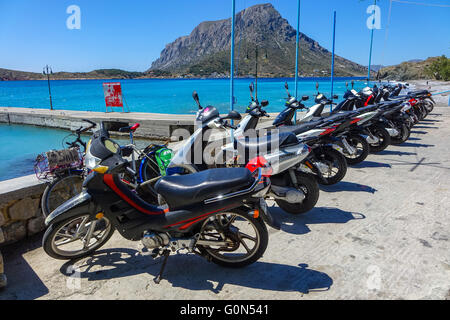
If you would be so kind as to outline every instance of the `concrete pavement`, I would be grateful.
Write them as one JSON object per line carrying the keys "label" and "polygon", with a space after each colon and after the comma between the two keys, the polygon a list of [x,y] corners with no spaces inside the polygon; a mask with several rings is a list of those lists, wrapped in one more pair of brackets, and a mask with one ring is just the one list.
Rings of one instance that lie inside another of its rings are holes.
{"label": "concrete pavement", "polygon": [[163,281],[157,286],[152,280],[159,270],[161,259],[154,260],[142,250],[141,242],[132,242],[122,239],[117,232],[109,242],[93,256],[73,263],[55,260],[48,257],[40,246],[41,234],[26,241],[2,249],[9,284],[6,290],[0,291],[0,299],[250,299],[450,299],[450,107],[437,107],[426,120],[414,127],[410,139],[402,145],[389,147],[379,154],[369,156],[367,160],[349,170],[343,181],[334,186],[323,187],[317,207],[305,215],[297,216],[286,214],[276,207],[271,209],[283,225],[281,232],[270,229],[269,245],[263,258],[249,267],[238,270],[225,269],[193,255],[179,254],[169,258]]}

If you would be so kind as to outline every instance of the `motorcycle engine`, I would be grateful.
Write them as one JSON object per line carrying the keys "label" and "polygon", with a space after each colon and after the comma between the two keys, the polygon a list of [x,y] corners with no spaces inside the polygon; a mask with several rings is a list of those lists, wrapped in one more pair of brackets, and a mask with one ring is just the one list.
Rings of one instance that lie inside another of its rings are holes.
{"label": "motorcycle engine", "polygon": [[168,245],[170,241],[170,239],[167,233],[145,233],[141,241],[144,246],[149,249],[152,249]]}

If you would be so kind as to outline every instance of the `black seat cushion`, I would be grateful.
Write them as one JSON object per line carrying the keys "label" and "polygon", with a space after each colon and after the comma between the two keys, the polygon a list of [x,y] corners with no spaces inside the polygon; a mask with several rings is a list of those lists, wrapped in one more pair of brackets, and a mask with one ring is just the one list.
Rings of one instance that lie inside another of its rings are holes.
{"label": "black seat cushion", "polygon": [[248,187],[254,182],[254,178],[249,170],[245,168],[218,168],[216,169],[211,169],[192,174],[162,177],[155,185],[156,192],[162,196],[167,202],[171,210],[177,210],[177,209],[201,202],[206,199],[225,194]]}

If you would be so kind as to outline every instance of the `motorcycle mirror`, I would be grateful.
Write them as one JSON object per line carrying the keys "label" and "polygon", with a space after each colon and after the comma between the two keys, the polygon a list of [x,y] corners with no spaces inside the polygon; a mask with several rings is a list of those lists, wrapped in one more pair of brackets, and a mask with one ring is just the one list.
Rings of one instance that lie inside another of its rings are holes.
{"label": "motorcycle mirror", "polygon": [[316,87],[316,91],[318,91],[319,87],[319,83],[317,81],[315,87]]}
{"label": "motorcycle mirror", "polygon": [[254,89],[254,85],[252,81],[251,84],[249,86],[250,92],[252,92],[253,94]]}
{"label": "motorcycle mirror", "polygon": [[261,102],[261,106],[264,107],[268,105],[269,103],[269,101],[267,100],[262,100]]}
{"label": "motorcycle mirror", "polygon": [[333,95],[333,99],[338,99],[340,97],[337,95]]}
{"label": "motorcycle mirror", "polygon": [[196,91],[193,91],[192,96],[194,100],[197,104],[200,110],[201,109],[203,108],[201,107],[198,95]]}
{"label": "motorcycle mirror", "polygon": [[352,80],[351,82],[352,90],[354,87],[354,80]]}
{"label": "motorcycle mirror", "polygon": [[303,95],[301,99],[303,101],[305,101],[309,99],[309,96],[307,95]]}
{"label": "motorcycle mirror", "polygon": [[287,82],[285,82],[285,88],[289,99],[291,96],[289,92],[288,89],[289,88]]}
{"label": "motorcycle mirror", "polygon": [[238,111],[233,110],[228,113],[228,114],[225,118],[225,119],[240,120],[241,120],[242,117],[241,117],[240,113],[236,112]]}

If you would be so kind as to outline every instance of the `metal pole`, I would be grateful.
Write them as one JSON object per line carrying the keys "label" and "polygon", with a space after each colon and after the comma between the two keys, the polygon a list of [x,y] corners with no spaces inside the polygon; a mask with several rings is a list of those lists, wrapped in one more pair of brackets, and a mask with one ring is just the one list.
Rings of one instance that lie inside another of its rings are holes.
{"label": "metal pole", "polygon": [[[374,29],[375,19],[375,15],[374,15],[372,23],[371,36],[370,46],[369,57],[368,74],[367,81],[367,85],[369,85],[370,81],[371,62],[372,54],[373,39]],[[374,0],[374,5],[376,5],[377,0]]]}
{"label": "metal pole", "polygon": [[[234,111],[234,40],[235,18],[235,0],[232,0],[232,4],[231,31],[231,50],[230,57],[231,61],[230,66],[230,109]],[[233,130],[231,130],[231,137],[232,141],[234,141],[234,137]],[[233,120],[231,120],[232,125],[233,124]]]}
{"label": "metal pole", "polygon": [[[334,11],[333,30],[333,36],[332,55],[331,74],[331,95],[330,99],[333,100],[334,78],[334,69],[335,51],[335,37],[336,19],[336,11]],[[330,113],[332,110],[332,105],[330,105]]]}
{"label": "metal pole", "polygon": [[50,68],[47,64],[45,68],[44,66],[44,74],[48,75],[47,76],[48,84],[49,95],[50,103],[50,109],[53,110],[52,104],[52,100],[50,84],[49,76],[50,72],[52,72],[51,68]]}
{"label": "metal pole", "polygon": [[256,45],[255,50],[255,98],[257,101],[258,97],[258,48]]}
{"label": "metal pole", "polygon": [[[296,56],[295,75],[295,96],[297,100],[298,94],[298,67],[299,47],[299,32],[300,12],[300,0],[298,0],[297,20],[297,25],[296,44]],[[294,116],[294,125],[297,121],[297,111],[295,111]]]}

